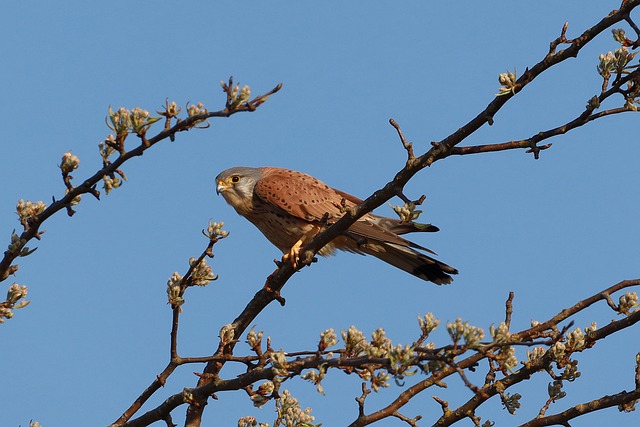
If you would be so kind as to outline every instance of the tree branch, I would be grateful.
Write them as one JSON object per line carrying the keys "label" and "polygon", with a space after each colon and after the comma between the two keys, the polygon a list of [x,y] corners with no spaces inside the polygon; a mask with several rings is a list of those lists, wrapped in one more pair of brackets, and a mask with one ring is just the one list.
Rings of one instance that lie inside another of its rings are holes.
{"label": "tree branch", "polygon": [[[99,198],[99,193],[94,187],[106,176],[113,176],[125,162],[135,157],[140,156],[148,149],[159,142],[168,138],[174,138],[177,133],[191,129],[209,118],[228,117],[237,113],[254,111],[258,106],[265,102],[268,97],[281,89],[281,83],[264,95],[260,95],[249,101],[232,107],[228,106],[222,110],[194,115],[184,119],[178,119],[174,125],[166,128],[150,139],[146,139],[143,132],[140,145],[125,153],[123,144],[120,148],[121,155],[98,171],[79,185],[68,190],[65,196],[49,205],[46,209],[30,221],[29,225],[19,237],[26,242],[39,237],[39,228],[49,217],[70,206],[75,198],[84,194],[90,193]],[[11,266],[12,263],[20,254],[5,250],[3,258],[0,262],[0,281],[4,280],[11,274],[17,270],[17,266]]]}
{"label": "tree branch", "polygon": [[[300,261],[296,270],[290,262],[281,262],[276,270],[267,278],[264,288],[257,293],[233,323],[235,337],[240,336],[263,309],[274,300],[284,303],[279,292],[297,270],[312,263],[317,252],[329,242],[343,233],[362,216],[378,207],[396,195],[401,193],[405,185],[416,173],[437,161],[450,155],[453,148],[486,123],[492,123],[495,115],[510,98],[518,93],[538,76],[556,64],[576,56],[583,47],[599,34],[617,22],[625,20],[631,10],[640,4],[640,0],[628,0],[623,3],[618,11],[613,12],[578,37],[572,40],[570,46],[557,52],[552,52],[517,79],[512,91],[502,96],[495,97],[481,113],[442,141],[434,143],[432,148],[422,155],[408,162],[396,175],[394,179],[355,207],[347,209],[344,215],[332,225],[318,234],[300,250]],[[199,427],[207,396],[203,395],[196,405],[191,405],[187,412],[187,427]],[[203,371],[211,376],[199,378],[198,385],[199,389],[216,377],[225,363],[209,362]],[[235,343],[221,343],[215,354],[219,355],[232,353]]]}
{"label": "tree branch", "polygon": [[640,389],[636,389],[630,392],[623,391],[614,395],[606,396],[593,400],[589,402],[576,405],[560,413],[532,419],[528,422],[524,423],[519,427],[538,427],[556,425],[569,425],[568,421],[588,413],[616,406],[626,405],[640,399]]}

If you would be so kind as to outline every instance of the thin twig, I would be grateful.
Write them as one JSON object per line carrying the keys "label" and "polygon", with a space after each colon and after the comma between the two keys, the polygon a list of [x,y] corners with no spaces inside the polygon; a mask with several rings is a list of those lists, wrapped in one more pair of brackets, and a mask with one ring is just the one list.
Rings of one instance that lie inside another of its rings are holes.
{"label": "thin twig", "polygon": [[391,118],[389,122],[396,130],[405,150],[407,151],[408,162],[414,161],[415,157],[412,143],[406,140],[401,129],[399,125],[395,120]]}
{"label": "thin twig", "polygon": [[514,292],[510,290],[508,298],[505,304],[505,323],[508,329],[509,328],[510,328],[511,319],[513,310],[513,306]]}

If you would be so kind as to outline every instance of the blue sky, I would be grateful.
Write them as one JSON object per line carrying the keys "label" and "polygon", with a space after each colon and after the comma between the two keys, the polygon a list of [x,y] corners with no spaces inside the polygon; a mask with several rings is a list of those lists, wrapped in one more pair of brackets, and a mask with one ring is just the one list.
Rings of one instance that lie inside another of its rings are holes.
{"label": "blue sky", "polygon": [[[81,159],[77,183],[102,166],[96,145],[110,132],[104,124],[108,106],[159,110],[166,100],[202,102],[212,111],[224,106],[219,81],[232,76],[258,95],[283,82],[284,88],[256,112],[213,121],[210,128],[181,134],[174,143],[164,142],[124,165],[129,182],[98,201],[86,196],[72,219],[60,214],[48,221],[37,252],[21,261],[15,282],[28,285],[31,305],[0,327],[4,351],[0,357],[2,426],[26,426],[31,418],[45,426],[108,425],[146,388],[167,363],[171,312],[166,303],[166,281],[174,271],[185,273],[189,256],[197,256],[207,244],[200,232],[210,218],[225,222],[231,236],[216,246],[212,267],[221,279],[205,289],[190,289],[182,318],[180,353],[184,356],[208,355],[215,349],[220,326],[232,321],[273,270],[278,251],[215,194],[214,177],[227,167],[272,165],[305,171],[336,187],[363,198],[384,185],[404,165],[405,153],[387,119],[394,117],[420,154],[478,114],[498,91],[498,74],[515,68],[519,72],[541,60],[566,20],[571,38],[616,8],[620,2],[543,1],[533,4],[496,2],[388,2],[362,3],[243,2],[239,4],[147,2],[13,2],[4,6],[0,21],[3,79],[0,219],[7,243],[18,223],[14,211],[19,198],[48,201],[65,193],[57,164],[68,149]],[[416,316],[432,312],[444,322],[460,317],[486,329],[504,319],[503,305],[510,289],[515,292],[513,329],[523,329],[533,319],[542,320],[616,282],[638,277],[638,255],[637,116],[629,114],[604,119],[561,137],[537,161],[520,151],[449,158],[418,174],[405,189],[410,198],[428,195],[423,219],[441,227],[439,234],[414,237],[460,271],[453,284],[442,288],[424,283],[372,258],[340,253],[296,274],[283,291],[287,306],[270,305],[254,323],[271,338],[274,349],[311,350],[324,329],[346,330],[354,324],[368,335],[381,325],[396,343],[410,343],[418,334]],[[486,126],[466,142],[480,144],[525,138],[573,119],[598,90],[597,55],[617,47],[607,32],[577,57],[546,73],[504,107],[491,127]],[[564,388],[577,403],[631,388],[636,332],[628,331],[604,341],[579,359],[584,378]],[[356,417],[360,382],[337,372],[325,381],[326,398],[317,394],[313,386],[296,380],[284,385],[327,426],[347,424]],[[205,425],[235,425],[239,416],[254,415],[264,422],[273,422],[272,405],[255,410],[243,393],[226,393],[207,407]],[[529,385],[513,390],[525,395],[520,419],[509,418],[496,400],[477,414],[508,425],[533,417],[545,400],[548,378],[541,375]],[[433,393],[460,404],[470,396],[452,379],[451,389],[430,391],[407,407],[405,414],[432,420],[440,408],[429,398]],[[579,420],[577,426],[638,422],[638,415],[611,410]],[[197,382],[189,365],[175,374],[150,405]],[[577,319],[577,326],[607,323],[614,315],[603,306]],[[396,385],[369,400],[370,410],[392,400],[402,389]],[[444,328],[433,337],[440,344],[446,344]],[[184,411],[177,411],[173,420],[181,424]],[[391,419],[380,426],[401,425]],[[378,213],[394,215],[384,206]],[[562,400],[551,411],[564,409]]]}

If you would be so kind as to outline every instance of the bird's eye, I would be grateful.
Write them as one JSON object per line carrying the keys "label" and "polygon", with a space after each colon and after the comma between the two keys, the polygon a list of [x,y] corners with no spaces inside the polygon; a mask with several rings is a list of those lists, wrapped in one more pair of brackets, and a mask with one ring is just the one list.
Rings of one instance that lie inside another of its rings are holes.
{"label": "bird's eye", "polygon": [[239,176],[235,175],[231,177],[231,182],[234,183],[238,183],[240,179]]}

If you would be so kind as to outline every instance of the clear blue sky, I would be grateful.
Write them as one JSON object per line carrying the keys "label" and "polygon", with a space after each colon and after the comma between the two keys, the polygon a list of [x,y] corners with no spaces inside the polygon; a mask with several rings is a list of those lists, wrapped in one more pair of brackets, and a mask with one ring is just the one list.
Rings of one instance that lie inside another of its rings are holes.
{"label": "clear blue sky", "polygon": [[[224,106],[219,82],[231,76],[261,94],[282,81],[284,89],[256,112],[213,121],[211,128],[180,134],[174,143],[164,142],[123,167],[130,181],[99,202],[86,196],[72,219],[60,214],[47,222],[37,253],[21,260],[16,282],[28,285],[31,305],[1,327],[0,425],[16,427],[37,419],[44,426],[104,426],[115,420],[167,363],[171,312],[166,303],[165,282],[174,271],[185,273],[189,256],[197,256],[207,244],[200,232],[210,218],[225,222],[231,236],[216,247],[213,269],[221,278],[208,288],[189,290],[182,318],[180,353],[184,356],[208,355],[216,348],[219,326],[231,322],[272,271],[279,252],[214,193],[214,176],[227,167],[273,165],[305,171],[340,189],[364,197],[385,184],[404,165],[405,153],[387,119],[396,118],[419,154],[476,115],[498,92],[498,74],[515,68],[519,73],[541,59],[566,20],[570,38],[598,21],[620,2],[539,1],[535,2],[327,2],[311,5],[301,2],[76,2],[9,2],[0,17],[0,55],[3,59],[0,218],[5,244],[19,224],[14,211],[18,198],[49,201],[65,192],[57,164],[68,149],[81,158],[76,182],[94,173],[101,165],[96,144],[110,132],[103,122],[109,105],[160,109],[166,97],[181,104],[201,101],[212,111]],[[637,115],[608,118],[562,137],[536,161],[521,151],[447,159],[418,174],[406,189],[410,198],[427,194],[424,219],[441,227],[441,233],[414,238],[461,271],[450,287],[429,285],[373,259],[343,253],[298,272],[284,290],[287,306],[270,305],[255,322],[256,328],[272,338],[273,347],[292,350],[314,349],[319,332],[329,327],[344,331],[354,324],[369,334],[381,325],[396,343],[410,343],[418,334],[416,317],[431,311],[444,322],[461,317],[485,329],[504,320],[503,304],[510,290],[515,291],[513,329],[521,329],[619,281],[638,277],[639,193],[637,182]],[[486,127],[468,140],[471,145],[525,138],[574,118],[598,90],[597,55],[617,47],[608,32],[576,58],[547,73],[514,99],[495,118],[495,126]],[[627,331],[579,357],[583,378],[564,387],[576,403],[633,387],[632,374],[638,331]],[[319,396],[312,385],[295,380],[285,385],[327,426],[342,425],[355,419],[360,382],[335,371],[324,384],[328,396]],[[254,415],[264,422],[273,422],[272,405],[255,410],[244,393],[223,393],[206,410],[205,425],[234,426],[240,416]],[[409,405],[403,413],[431,420],[440,408],[429,398],[433,393],[458,404],[470,397],[453,378],[450,390],[433,390]],[[521,415],[532,417],[544,402],[548,377],[541,375],[528,386],[512,390],[523,394]],[[196,366],[186,366],[173,376],[150,405],[195,383]],[[621,415],[614,409],[576,421],[575,426],[639,423],[639,413]],[[477,414],[507,426],[529,418],[510,418],[495,400]],[[393,399],[402,389],[396,385],[369,400],[369,411]],[[576,324],[607,323],[614,315],[602,306]],[[183,409],[174,413],[174,422],[183,423]],[[446,344],[443,327],[434,339]],[[380,426],[401,425],[391,419]],[[564,409],[562,400],[551,411]]]}

